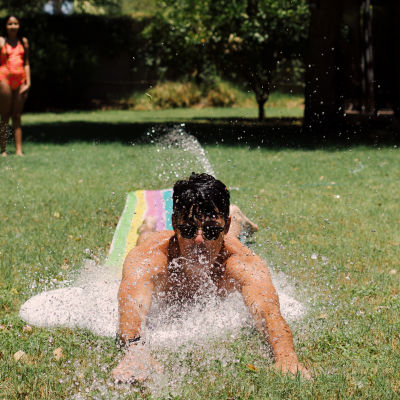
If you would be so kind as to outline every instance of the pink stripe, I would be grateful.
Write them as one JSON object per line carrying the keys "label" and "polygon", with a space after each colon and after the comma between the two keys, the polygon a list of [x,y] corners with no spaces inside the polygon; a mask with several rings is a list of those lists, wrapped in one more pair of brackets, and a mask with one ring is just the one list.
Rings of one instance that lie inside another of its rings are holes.
{"label": "pink stripe", "polygon": [[154,194],[154,199],[157,215],[157,230],[165,230],[165,226],[164,207],[162,193],[161,191],[155,191]]}
{"label": "pink stripe", "polygon": [[147,209],[145,214],[145,218],[149,216],[156,216],[155,205],[153,199],[153,191],[145,191],[145,197]]}
{"label": "pink stripe", "polygon": [[145,191],[145,196],[147,207],[147,211],[145,217],[150,216],[156,216],[156,230],[164,230],[165,228],[164,208],[163,203],[162,195],[160,191],[152,191],[148,190],[150,191]]}

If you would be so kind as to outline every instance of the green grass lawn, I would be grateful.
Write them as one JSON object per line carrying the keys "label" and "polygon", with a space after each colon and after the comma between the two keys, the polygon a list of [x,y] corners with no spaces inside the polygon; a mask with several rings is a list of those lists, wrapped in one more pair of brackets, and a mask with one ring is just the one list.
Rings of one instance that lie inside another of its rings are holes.
{"label": "green grass lawn", "polygon": [[[35,113],[23,115],[24,125],[40,125],[48,123],[83,122],[108,123],[118,123],[173,122],[180,121],[185,122],[194,120],[199,122],[211,119],[223,119],[227,118],[231,119],[238,118],[257,118],[259,111],[255,108],[212,108],[194,109],[185,108],[181,109],[173,109],[153,111],[109,110],[102,111],[98,110],[90,112],[84,112],[46,113]],[[278,118],[283,117],[302,117],[303,113],[303,109],[299,107],[294,109],[281,107],[266,109],[266,117],[274,117]]]}
{"label": "green grass lawn", "polygon": [[[25,125],[38,125],[57,123],[80,122],[111,123],[113,124],[118,123],[175,122],[196,121],[200,122],[212,119],[229,119],[252,118],[254,119],[258,117],[258,110],[257,105],[252,95],[244,94],[243,95],[249,106],[247,107],[219,107],[164,109],[165,110],[111,110],[79,111],[53,113],[49,112],[43,113],[30,113],[24,114],[23,119]],[[265,116],[268,118],[280,118],[284,117],[299,118],[303,116],[304,108],[303,96],[273,92],[265,106]]]}
{"label": "green grass lawn", "polygon": [[[218,177],[230,187],[241,188],[232,192],[232,198],[261,228],[250,245],[276,270],[284,272],[298,287],[298,297],[308,304],[308,316],[292,326],[298,356],[315,376],[311,382],[281,376],[267,369],[265,363],[248,350],[248,343],[236,343],[233,349],[239,362],[229,369],[217,364],[183,385],[181,399],[204,399],[392,399],[400,397],[400,337],[400,271],[399,154],[398,148],[351,147],[344,149],[274,149],[253,145],[212,144],[208,142],[205,149]],[[99,143],[86,141],[58,144],[50,141],[39,143],[28,141],[24,143],[25,158],[17,158],[12,153],[5,159],[0,159],[0,363],[0,399],[116,398],[149,398],[147,390],[107,386],[109,373],[119,355],[113,339],[100,338],[84,330],[24,328],[25,324],[18,316],[20,305],[34,294],[56,286],[59,281],[71,279],[81,267],[89,249],[93,258],[103,259],[106,255],[128,191],[140,188],[156,189],[170,187],[177,178],[171,171],[181,155],[165,151],[157,152],[154,144],[134,141],[133,146],[119,142]],[[148,115],[148,121],[200,117],[208,110],[180,110],[156,113],[109,112],[25,115],[25,128],[37,126],[44,129],[47,123],[83,121],[115,123],[136,121],[143,122]],[[59,347],[63,349],[64,358],[56,362],[52,351]],[[13,356],[20,349],[28,355],[23,361],[15,362]],[[193,161],[179,172],[185,175],[198,166]],[[250,370],[246,364],[260,365],[259,371]],[[74,129],[84,129],[85,125],[78,125]]]}

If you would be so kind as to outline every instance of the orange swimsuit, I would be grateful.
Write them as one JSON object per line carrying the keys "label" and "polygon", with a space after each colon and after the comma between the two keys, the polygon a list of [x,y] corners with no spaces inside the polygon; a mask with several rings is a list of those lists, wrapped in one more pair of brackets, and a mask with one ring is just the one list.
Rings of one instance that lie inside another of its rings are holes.
{"label": "orange swimsuit", "polygon": [[25,68],[24,69],[25,59],[24,61],[25,51],[24,47],[20,41],[18,41],[17,45],[14,47],[10,45],[6,42],[0,51],[0,81],[6,81],[13,91],[24,83],[26,79]]}

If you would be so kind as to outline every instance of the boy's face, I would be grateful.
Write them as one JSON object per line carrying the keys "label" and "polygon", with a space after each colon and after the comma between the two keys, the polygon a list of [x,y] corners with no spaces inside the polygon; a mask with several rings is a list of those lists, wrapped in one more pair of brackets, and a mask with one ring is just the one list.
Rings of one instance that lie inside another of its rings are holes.
{"label": "boy's face", "polygon": [[208,265],[212,264],[221,251],[225,235],[228,231],[230,223],[230,217],[227,221],[221,216],[198,218],[194,217],[185,218],[181,216],[173,216],[173,225],[177,238],[181,254],[184,258],[197,264]]}

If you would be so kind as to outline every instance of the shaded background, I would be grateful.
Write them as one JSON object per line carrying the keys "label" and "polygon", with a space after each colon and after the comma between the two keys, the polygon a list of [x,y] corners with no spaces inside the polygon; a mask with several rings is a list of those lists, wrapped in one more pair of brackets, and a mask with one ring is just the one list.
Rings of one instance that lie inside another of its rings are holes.
{"label": "shaded background", "polygon": [[[393,0],[319,0],[288,2],[280,0],[265,2],[251,0],[239,2],[258,24],[250,24],[236,15],[229,2],[219,1],[220,8],[205,0],[194,3],[189,0],[148,1],[108,0],[63,2],[59,1],[44,2],[0,0],[3,15],[14,12],[22,17],[23,33],[29,38],[33,85],[25,111],[93,109],[107,107],[131,108],[133,102],[120,102],[135,92],[145,91],[163,81],[191,81],[206,87],[212,87],[218,79],[232,80],[244,90],[254,91],[259,107],[259,118],[264,119],[263,108],[272,89],[305,94],[304,129],[314,132],[324,129],[337,130],[344,122],[344,116],[351,114],[363,119],[373,119],[383,115],[399,116],[400,71],[400,2]],[[203,27],[215,30],[204,40],[195,30]],[[247,67],[243,61],[252,51],[257,55]],[[219,20],[211,12],[221,13],[221,7],[229,13]],[[290,28],[293,41],[281,40]],[[271,49],[271,36],[279,45]],[[196,25],[187,23],[196,19],[203,19]],[[267,15],[261,15],[268,2]],[[251,51],[243,54],[245,47]],[[241,65],[236,70],[231,65]],[[229,66],[224,68],[224,59]],[[282,10],[288,13],[282,17]]]}

